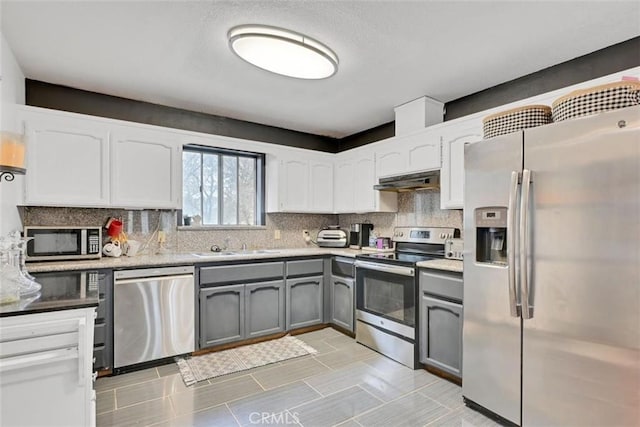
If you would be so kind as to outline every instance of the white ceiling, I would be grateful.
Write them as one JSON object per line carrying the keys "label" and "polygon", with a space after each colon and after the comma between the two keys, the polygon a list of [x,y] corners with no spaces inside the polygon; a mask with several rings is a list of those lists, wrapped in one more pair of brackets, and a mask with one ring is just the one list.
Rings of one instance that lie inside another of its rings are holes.
{"label": "white ceiling", "polygon": [[[334,137],[346,136],[394,120],[393,107],[425,95],[446,102],[640,35],[640,1],[567,2],[507,1],[239,1],[2,1],[2,30],[26,77],[82,89]],[[226,33],[233,26],[253,23],[277,26],[306,34],[330,46],[340,58],[339,72],[329,79],[314,81],[298,80],[271,74],[243,62],[228,49]]]}

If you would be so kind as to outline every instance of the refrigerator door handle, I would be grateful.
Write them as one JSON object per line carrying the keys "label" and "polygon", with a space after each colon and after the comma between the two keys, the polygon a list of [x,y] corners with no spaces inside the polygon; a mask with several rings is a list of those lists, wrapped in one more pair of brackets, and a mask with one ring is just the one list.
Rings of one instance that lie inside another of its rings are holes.
{"label": "refrigerator door handle", "polygon": [[517,302],[516,281],[516,231],[517,227],[516,216],[517,196],[519,180],[519,173],[516,171],[511,171],[511,177],[507,215],[507,234],[508,238],[507,247],[508,277],[509,295],[510,315],[513,317],[520,317],[520,307]]}
{"label": "refrigerator door handle", "polygon": [[528,249],[529,243],[528,239],[529,235],[529,205],[531,177],[531,170],[524,169],[522,175],[521,205],[520,214],[520,221],[519,238],[520,248],[519,257],[521,292],[521,306],[522,316],[525,320],[533,318],[533,307],[529,306],[530,298],[529,278]]}

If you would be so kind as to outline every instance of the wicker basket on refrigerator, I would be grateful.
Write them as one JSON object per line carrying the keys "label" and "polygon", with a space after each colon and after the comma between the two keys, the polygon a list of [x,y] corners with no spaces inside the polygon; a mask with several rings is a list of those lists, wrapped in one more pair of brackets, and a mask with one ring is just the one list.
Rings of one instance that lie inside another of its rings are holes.
{"label": "wicker basket on refrigerator", "polygon": [[528,105],[493,114],[488,116],[483,119],[483,127],[484,139],[490,138],[528,128],[535,127],[551,123],[551,107],[544,105]]}
{"label": "wicker basket on refrigerator", "polygon": [[574,91],[554,101],[552,105],[552,117],[554,122],[585,116],[615,109],[628,107],[640,104],[640,82],[634,81],[620,81],[581,90]]}

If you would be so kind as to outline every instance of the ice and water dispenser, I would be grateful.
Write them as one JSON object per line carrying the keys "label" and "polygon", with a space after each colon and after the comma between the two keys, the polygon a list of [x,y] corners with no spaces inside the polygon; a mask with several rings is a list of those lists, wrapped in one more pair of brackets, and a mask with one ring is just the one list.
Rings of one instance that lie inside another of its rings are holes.
{"label": "ice and water dispenser", "polygon": [[475,209],[476,243],[476,262],[502,265],[507,265],[507,207],[484,207]]}

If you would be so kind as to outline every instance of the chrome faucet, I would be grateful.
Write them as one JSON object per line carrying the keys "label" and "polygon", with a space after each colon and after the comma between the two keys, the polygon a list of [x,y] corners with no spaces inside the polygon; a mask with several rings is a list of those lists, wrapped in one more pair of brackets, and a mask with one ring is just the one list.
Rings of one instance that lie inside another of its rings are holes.
{"label": "chrome faucet", "polygon": [[247,246],[246,243],[242,243],[241,251],[242,249],[242,251],[246,251],[247,250]]}

